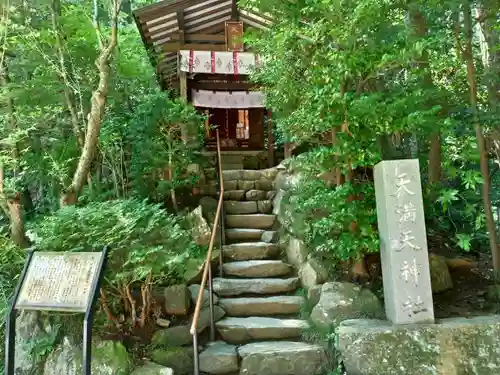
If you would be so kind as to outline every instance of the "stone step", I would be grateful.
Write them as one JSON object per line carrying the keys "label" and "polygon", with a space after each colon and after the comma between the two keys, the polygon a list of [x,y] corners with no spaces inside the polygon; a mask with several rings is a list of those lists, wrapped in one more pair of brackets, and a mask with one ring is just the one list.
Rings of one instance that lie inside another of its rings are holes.
{"label": "stone step", "polygon": [[325,373],[327,360],[325,349],[320,346],[301,342],[277,341],[269,341],[265,342],[259,342],[243,345],[238,348],[238,353],[242,360],[240,367],[240,374],[251,375],[317,375]]}
{"label": "stone step", "polygon": [[[234,188],[234,185],[228,184],[226,183],[224,194],[224,200],[241,201],[258,201],[271,200],[275,197],[276,193],[275,191],[255,190],[257,189],[248,190],[238,189]],[[217,190],[216,185],[213,185],[208,191],[213,192],[213,196]],[[227,187],[232,187],[235,189],[230,189]]]}
{"label": "stone step", "polygon": [[243,190],[225,190],[223,195],[223,199],[225,200],[240,201],[245,199],[245,194],[247,193]]}
{"label": "stone step", "polygon": [[279,319],[267,317],[249,317],[245,318],[237,317],[230,317],[217,321],[216,327],[223,340],[232,344],[237,344],[246,343],[253,340],[264,340],[294,338],[298,338],[305,329],[309,328],[309,324],[305,320],[291,319]]}
{"label": "stone step", "polygon": [[223,271],[225,275],[249,278],[262,278],[284,276],[289,274],[292,270],[292,266],[280,260],[248,260],[244,261],[237,261],[223,264]]}
{"label": "stone step", "polygon": [[269,197],[274,193],[273,191],[269,191],[254,189],[245,192],[245,196],[244,199],[248,201],[257,201],[271,199],[273,199]]}
{"label": "stone step", "polygon": [[271,169],[257,170],[239,170],[223,171],[223,177],[225,181],[230,180],[240,180],[255,181],[259,180],[264,181],[274,181],[277,175],[278,171],[276,168],[269,168]]}
{"label": "stone step", "polygon": [[231,228],[240,228],[263,229],[269,229],[274,225],[276,217],[275,215],[265,214],[255,214],[241,215],[227,214],[225,218],[226,218],[226,225]]}
{"label": "stone step", "polygon": [[249,241],[247,242],[254,241],[260,241],[263,235],[266,231],[262,229],[238,228],[233,228],[231,229],[226,229],[225,234],[226,232],[226,239],[229,241],[234,242],[245,241],[243,242]]}
{"label": "stone step", "polygon": [[237,372],[239,368],[238,357],[235,346],[227,344],[221,341],[216,341],[208,344],[206,349],[200,353],[199,360],[199,366],[201,371],[205,373],[217,375],[220,374],[225,374]]}
{"label": "stone step", "polygon": [[299,278],[295,277],[294,278],[280,279],[279,278],[245,279],[213,278],[213,288],[214,292],[220,296],[236,296],[246,294],[273,294],[286,293],[294,291],[299,287]]}
{"label": "stone step", "polygon": [[219,302],[220,306],[225,310],[228,316],[257,316],[280,315],[296,314],[300,312],[301,307],[305,302],[305,298],[301,296],[273,296],[271,297],[225,298],[220,299]]}
{"label": "stone step", "polygon": [[224,201],[224,207],[226,214],[251,214],[258,213],[257,201]]}
{"label": "stone step", "polygon": [[225,200],[224,205],[225,212],[228,214],[251,214],[260,213],[264,214],[271,213],[273,208],[272,202],[270,200],[258,201],[235,201]]}
{"label": "stone step", "polygon": [[228,245],[223,246],[223,253],[225,258],[237,261],[250,260],[257,260],[276,257],[280,253],[280,249],[279,245],[271,243],[261,242],[250,242],[248,243],[245,242]]}

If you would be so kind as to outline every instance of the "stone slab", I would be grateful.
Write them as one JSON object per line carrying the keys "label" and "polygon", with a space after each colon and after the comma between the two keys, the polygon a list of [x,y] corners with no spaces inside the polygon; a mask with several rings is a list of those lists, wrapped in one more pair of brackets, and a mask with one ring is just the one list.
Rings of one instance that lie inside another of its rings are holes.
{"label": "stone slab", "polygon": [[297,289],[299,285],[299,279],[295,277],[295,278],[282,279],[274,278],[264,279],[266,278],[244,279],[214,278],[213,281],[213,290],[220,296],[236,296],[244,294],[274,294],[291,292]]}
{"label": "stone slab", "polygon": [[257,201],[224,201],[224,207],[226,214],[249,214],[258,213],[258,206]]}
{"label": "stone slab", "polygon": [[245,318],[237,317],[229,317],[221,320],[216,323],[217,330],[222,337],[224,341],[235,344],[241,343],[245,343],[252,340],[259,340],[296,338],[300,337],[303,331],[309,328],[309,324],[305,320],[291,319],[279,319],[267,317],[249,317]]}
{"label": "stone slab", "polygon": [[232,262],[223,264],[223,271],[225,275],[243,277],[256,278],[284,276],[290,273],[292,269],[291,265],[285,263],[280,260],[247,260],[245,261]]}
{"label": "stone slab", "polygon": [[304,297],[298,296],[272,296],[270,297],[258,297],[236,298],[221,298],[220,303],[226,312],[228,316],[260,316],[279,315],[298,314],[305,301]]}
{"label": "stone slab", "polygon": [[279,245],[270,243],[262,242],[251,242],[247,243],[240,243],[229,245],[225,245],[223,248],[223,253],[225,258],[237,261],[246,260],[254,260],[270,258],[274,257],[280,253]]}
{"label": "stone slab", "polygon": [[251,214],[243,215],[228,214],[226,217],[226,223],[228,227],[233,228],[240,228],[263,229],[267,229],[271,228],[274,224],[275,220],[275,215],[263,214]]}
{"label": "stone slab", "polygon": [[360,319],[343,321],[336,331],[338,339],[337,348],[340,352],[343,363],[349,375],[432,375],[487,375],[500,374],[500,316],[483,316],[485,317],[443,319],[434,324],[393,325],[388,321]]}
{"label": "stone slab", "polygon": [[236,346],[230,345],[223,342],[220,341],[209,344],[208,346],[204,351],[200,353],[199,360],[199,365],[200,371],[210,374],[219,375],[237,372],[239,368],[238,357],[236,350]]}
{"label": "stone slab", "polygon": [[316,375],[323,374],[325,370],[324,368],[327,357],[325,351],[321,346],[298,342],[276,341],[269,341],[267,342],[260,342],[243,345],[238,348],[238,354],[242,359],[240,371],[240,375]]}
{"label": "stone slab", "polygon": [[425,223],[418,158],[406,160],[390,160],[382,161],[374,167],[374,178],[376,198],[378,226],[381,246],[381,257],[386,317],[395,324],[404,324],[434,321],[434,315]]}
{"label": "stone slab", "polygon": [[[248,241],[260,241],[263,235],[266,231],[262,229],[240,228],[234,229],[226,229],[226,239],[231,242]],[[268,241],[263,241],[266,242]]]}

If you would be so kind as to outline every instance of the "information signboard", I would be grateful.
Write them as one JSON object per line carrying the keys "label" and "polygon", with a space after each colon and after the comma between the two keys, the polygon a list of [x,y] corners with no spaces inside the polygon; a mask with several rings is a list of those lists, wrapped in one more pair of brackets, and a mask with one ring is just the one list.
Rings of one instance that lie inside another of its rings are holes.
{"label": "information signboard", "polygon": [[15,367],[15,328],[17,313],[20,310],[66,312],[84,313],[83,336],[83,363],[84,375],[91,375],[91,342],[93,309],[108,254],[109,249],[106,245],[102,252],[36,252],[32,248],[28,252],[28,256],[13,297],[7,320],[7,331],[5,349],[5,375],[14,375]]}

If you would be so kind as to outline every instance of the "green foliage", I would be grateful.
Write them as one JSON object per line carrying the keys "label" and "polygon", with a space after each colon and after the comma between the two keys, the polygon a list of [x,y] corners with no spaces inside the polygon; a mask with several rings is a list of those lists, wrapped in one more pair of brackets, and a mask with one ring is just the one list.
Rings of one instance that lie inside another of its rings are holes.
{"label": "green foliage", "polygon": [[[466,251],[483,247],[486,243],[484,211],[480,190],[483,182],[478,166],[479,159],[472,119],[466,64],[457,48],[464,42],[463,25],[455,23],[456,12],[464,12],[467,6],[450,0],[444,9],[442,3],[417,1],[398,3],[374,0],[347,3],[335,0],[300,0],[292,3],[273,0],[244,0],[240,3],[247,8],[268,12],[277,21],[268,30],[247,35],[247,41],[260,55],[264,65],[252,78],[266,90],[266,104],[274,110],[277,138],[282,142],[290,141],[309,146],[308,156],[296,160],[299,170],[315,170],[309,177],[314,179],[321,173],[340,171],[344,175],[358,168],[371,168],[385,154],[376,145],[382,135],[398,146],[404,134],[413,134],[420,142],[404,153],[420,158],[423,173],[426,215],[430,236],[437,246],[458,247]],[[296,206],[309,219],[307,240],[315,247],[328,249],[338,256],[354,256],[357,251],[348,247],[376,249],[376,242],[372,241],[374,220],[366,219],[374,210],[371,182],[356,182],[351,186],[336,188],[314,181],[297,190]],[[492,118],[499,118],[490,94],[494,80],[484,78],[485,69],[492,71],[499,68],[498,62],[490,61],[491,67],[484,66],[484,50],[495,51],[494,45],[485,46],[480,37],[481,32],[498,41],[498,30],[490,28],[474,34],[474,50],[477,72],[480,82],[478,95],[481,124],[496,141],[498,135]],[[426,186],[430,144],[429,135],[440,132],[442,181],[436,186]],[[345,229],[349,220],[358,222],[359,233],[355,236]],[[349,195],[363,192],[363,200],[352,202],[343,199]],[[498,7],[488,3],[485,11],[498,15]],[[495,193],[494,204],[498,204]]]}
{"label": "green foliage", "polygon": [[[152,198],[156,201],[163,201],[170,191],[170,190],[192,185],[197,182],[196,176],[189,175],[187,168],[191,163],[199,162],[198,158],[191,148],[182,141],[180,126],[181,122],[191,128],[202,129],[203,118],[194,108],[186,106],[180,99],[166,101],[164,93],[157,91],[148,96],[135,110],[134,115],[129,124],[127,138],[133,145],[131,167],[131,175],[136,193],[140,196]],[[173,173],[168,179],[168,171]]]}
{"label": "green foliage", "polygon": [[[376,230],[376,217],[373,186],[369,184],[354,185],[346,183],[335,188],[330,187],[321,179],[312,179],[302,183],[295,193],[296,197],[292,200],[295,210],[305,215],[306,228],[305,239],[311,249],[320,252],[330,252],[336,260],[346,260],[357,257],[360,253],[375,252],[379,250],[378,232]],[[349,196],[362,196],[362,199],[349,202]],[[350,227],[352,223],[356,223],[358,229],[351,231]]]}
{"label": "green foliage", "polygon": [[[12,241],[4,236],[0,236],[0,241],[0,318],[0,341],[5,343],[6,323],[4,318],[7,314],[10,304],[10,300],[22,269],[25,259],[25,252],[14,244]],[[0,345],[0,375],[4,369],[3,362],[5,356],[4,349],[4,345]]]}
{"label": "green foliage", "polygon": [[182,274],[186,259],[200,253],[202,249],[195,245],[182,217],[169,214],[158,206],[134,199],[101,202],[93,202],[83,207],[70,206],[57,211],[54,215],[43,218],[33,229],[39,239],[37,246],[42,251],[100,251],[104,245],[110,244],[112,250],[108,265],[107,280],[116,286],[118,282],[126,285],[136,282],[144,282],[150,273],[154,284],[175,280]]}

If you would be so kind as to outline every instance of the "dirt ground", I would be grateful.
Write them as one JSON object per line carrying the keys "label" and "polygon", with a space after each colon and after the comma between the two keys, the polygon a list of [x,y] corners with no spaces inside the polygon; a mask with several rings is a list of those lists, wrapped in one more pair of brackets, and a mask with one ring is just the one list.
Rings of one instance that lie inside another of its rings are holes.
{"label": "dirt ground", "polygon": [[439,319],[453,317],[470,317],[480,315],[495,314],[500,313],[500,303],[490,301],[487,297],[489,288],[493,285],[493,274],[491,258],[490,254],[477,254],[474,256],[465,254],[459,258],[470,260],[475,266],[471,268],[465,267],[450,270],[454,285],[453,289],[434,295],[435,318]]}

